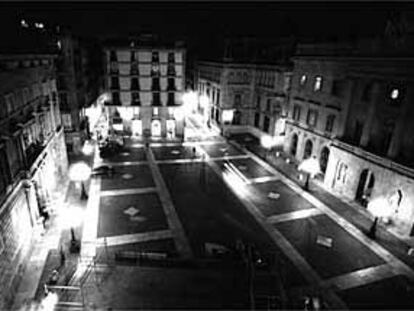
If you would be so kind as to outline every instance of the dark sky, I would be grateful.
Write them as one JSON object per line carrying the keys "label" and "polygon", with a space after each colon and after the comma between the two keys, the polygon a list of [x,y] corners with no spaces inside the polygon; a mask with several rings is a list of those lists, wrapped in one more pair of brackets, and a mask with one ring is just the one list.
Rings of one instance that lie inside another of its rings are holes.
{"label": "dark sky", "polygon": [[8,19],[19,15],[29,20],[36,19],[70,25],[75,32],[87,35],[106,35],[138,31],[143,28],[149,31],[193,36],[226,33],[272,35],[291,31],[295,29],[301,33],[310,33],[321,34],[326,33],[367,32],[378,30],[381,26],[381,22],[395,4],[377,3],[340,3],[278,2],[182,2],[132,2],[126,3],[92,2],[86,3],[74,2],[70,3],[56,2],[33,3],[21,2],[1,8],[2,14],[6,15]]}

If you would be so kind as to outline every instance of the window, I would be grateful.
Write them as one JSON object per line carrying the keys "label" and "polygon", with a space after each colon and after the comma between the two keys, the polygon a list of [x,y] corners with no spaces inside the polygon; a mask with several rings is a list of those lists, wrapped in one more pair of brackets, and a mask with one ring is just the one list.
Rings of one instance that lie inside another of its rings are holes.
{"label": "window", "polygon": [[171,106],[175,105],[175,93],[171,92],[169,92],[168,95],[168,100],[167,105]]}
{"label": "window", "polygon": [[271,109],[271,99],[267,99],[266,107],[266,111],[270,111]]}
{"label": "window", "polygon": [[256,109],[259,109],[260,110],[261,101],[261,97],[259,96],[257,96]]}
{"label": "window", "polygon": [[13,93],[8,93],[10,94],[5,95],[4,99],[6,104],[7,112],[10,113],[15,109],[15,98]]}
{"label": "window", "polygon": [[153,92],[152,94],[153,100],[152,104],[155,106],[159,106],[161,104],[160,97],[160,93],[156,92]]}
{"label": "window", "polygon": [[313,148],[313,142],[309,139],[308,139],[305,144],[303,159],[307,159],[311,157]]}
{"label": "window", "polygon": [[111,89],[119,89],[119,78],[117,77],[111,77]]}
{"label": "window", "polygon": [[152,78],[152,90],[155,91],[159,91],[160,89],[160,83],[159,78]]}
{"label": "window", "polygon": [[167,75],[170,76],[175,76],[176,74],[175,70],[175,66],[172,64],[168,64],[167,71]]}
{"label": "window", "polygon": [[135,62],[136,61],[135,52],[133,51],[131,51],[131,62]]}
{"label": "window", "polygon": [[332,84],[332,89],[331,91],[332,95],[339,97],[341,97],[344,95],[345,87],[345,81],[343,80],[334,80]]}
{"label": "window", "polygon": [[139,83],[138,78],[132,78],[131,81],[131,90],[134,91],[139,91]]}
{"label": "window", "polygon": [[254,125],[257,129],[259,127],[260,117],[260,113],[255,113],[254,124]]}
{"label": "window", "polygon": [[168,62],[170,63],[174,63],[175,59],[175,57],[174,52],[169,52],[168,55]]}
{"label": "window", "polygon": [[283,89],[285,93],[288,93],[290,91],[291,87],[291,76],[285,76],[284,79],[284,85]]}
{"label": "window", "polygon": [[400,105],[404,97],[404,88],[402,87],[390,86],[392,87],[388,87],[388,91],[390,104],[391,105],[397,106]]}
{"label": "window", "polygon": [[373,89],[373,83],[367,83],[364,88],[361,97],[362,101],[370,101],[372,97]]}
{"label": "window", "polygon": [[302,75],[300,79],[300,86],[304,86],[305,85],[307,80],[307,76],[306,75]]}
{"label": "window", "polygon": [[158,64],[153,64],[151,68],[151,76],[154,77],[158,77],[160,73],[159,72],[159,68]]}
{"label": "window", "polygon": [[387,153],[390,148],[394,132],[395,126],[395,120],[391,119],[388,120],[387,119],[383,126],[383,133],[382,137],[383,137],[382,143],[381,150],[383,154],[387,154]]}
{"label": "window", "polygon": [[173,78],[168,78],[168,82],[167,89],[168,91],[172,91],[176,90],[175,85],[175,79]]}
{"label": "window", "polygon": [[115,105],[119,105],[120,103],[120,96],[118,92],[113,92],[112,95],[112,103]]}
{"label": "window", "polygon": [[153,51],[152,54],[152,62],[157,62],[158,64],[159,60],[159,53],[157,51]]}
{"label": "window", "polygon": [[239,108],[241,105],[241,94],[235,94],[234,99],[234,106],[235,108]]}
{"label": "window", "polygon": [[355,123],[353,137],[353,142],[357,145],[359,145],[363,130],[363,123],[360,121],[356,121]]}
{"label": "window", "polygon": [[131,72],[130,70],[131,75],[139,75],[139,71],[137,63],[132,63],[131,66]]}
{"label": "window", "polygon": [[133,92],[132,95],[132,105],[140,105],[140,94],[137,92]]}
{"label": "window", "polygon": [[110,74],[118,74],[119,72],[118,67],[118,63],[116,62],[111,62],[110,65]]}
{"label": "window", "polygon": [[306,123],[310,126],[316,126],[317,122],[318,112],[316,110],[310,109],[309,110],[307,115],[307,119]]}
{"label": "window", "polygon": [[325,131],[331,133],[333,130],[335,118],[335,115],[328,115],[325,128]]}
{"label": "window", "polygon": [[153,116],[158,116],[158,108],[153,108]]}
{"label": "window", "polygon": [[322,88],[322,77],[320,76],[316,76],[315,78],[314,91],[320,91]]}
{"label": "window", "polygon": [[110,51],[110,60],[111,62],[115,61],[116,63],[117,59],[117,56],[115,51]]}
{"label": "window", "polygon": [[69,110],[68,100],[67,97],[67,93],[64,93],[60,92],[59,95],[60,109],[65,110]]}
{"label": "window", "polygon": [[263,131],[265,132],[269,132],[269,130],[270,120],[268,116],[265,116],[264,118],[263,127]]}
{"label": "window", "polygon": [[297,105],[294,105],[293,114],[293,120],[298,121],[300,120],[301,112],[301,107]]}

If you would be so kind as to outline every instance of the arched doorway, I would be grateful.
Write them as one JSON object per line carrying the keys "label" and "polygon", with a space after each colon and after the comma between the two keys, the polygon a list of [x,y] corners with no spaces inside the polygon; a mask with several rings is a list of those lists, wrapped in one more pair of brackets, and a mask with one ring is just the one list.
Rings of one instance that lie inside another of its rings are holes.
{"label": "arched doorway", "polygon": [[298,136],[297,134],[293,134],[291,141],[291,143],[290,152],[292,156],[296,156],[298,140]]}
{"label": "arched doorway", "polygon": [[320,165],[321,171],[324,175],[325,174],[327,167],[330,151],[328,147],[326,147],[326,146],[322,148],[320,156]]}
{"label": "arched doorway", "polygon": [[153,120],[151,126],[151,132],[152,136],[157,137],[161,136],[161,124],[160,120]]}
{"label": "arched doorway", "polygon": [[312,154],[313,144],[311,140],[309,139],[308,139],[305,144],[304,155],[303,154],[303,159],[309,159]]}
{"label": "arched doorway", "polygon": [[370,170],[366,169],[365,169],[361,172],[360,176],[357,190],[355,200],[363,206],[366,208],[370,199],[371,195],[375,182],[375,178],[373,174]]}

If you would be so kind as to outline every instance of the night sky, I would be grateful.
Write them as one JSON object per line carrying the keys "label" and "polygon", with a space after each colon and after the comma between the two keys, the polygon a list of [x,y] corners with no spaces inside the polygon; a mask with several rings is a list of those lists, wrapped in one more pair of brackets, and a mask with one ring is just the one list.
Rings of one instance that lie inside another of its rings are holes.
{"label": "night sky", "polygon": [[195,2],[134,2],[124,3],[102,2],[91,2],[87,3],[75,2],[70,3],[58,2],[0,4],[2,31],[7,36],[12,37],[11,27],[5,24],[13,24],[18,25],[18,21],[23,18],[30,22],[41,21],[47,25],[54,24],[69,26],[74,33],[86,36],[104,36],[131,35],[143,32],[151,32],[161,34],[166,37],[180,37],[186,39],[188,45],[201,47],[211,45],[219,36],[242,35],[265,37],[286,36],[292,35],[310,37],[348,37],[354,34],[364,35],[383,32],[384,22],[391,12],[396,9],[404,9],[408,4],[357,2],[352,3],[268,2]]}

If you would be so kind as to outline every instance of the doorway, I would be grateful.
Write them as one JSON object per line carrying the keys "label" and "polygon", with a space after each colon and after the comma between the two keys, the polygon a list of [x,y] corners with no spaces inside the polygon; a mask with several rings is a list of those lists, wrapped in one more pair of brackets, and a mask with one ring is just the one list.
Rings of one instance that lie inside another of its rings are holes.
{"label": "doorway", "polygon": [[161,135],[161,124],[160,120],[153,120],[151,126],[151,133],[153,137],[160,137]]}
{"label": "doorway", "polygon": [[375,178],[373,174],[370,170],[366,169],[365,169],[361,172],[360,176],[357,190],[356,192],[355,201],[361,204],[362,206],[367,207],[368,204],[371,197],[372,191],[375,184]]}
{"label": "doorway", "polygon": [[326,147],[326,146],[322,148],[320,156],[320,165],[321,171],[324,175],[325,174],[327,167],[330,151],[328,147]]}

